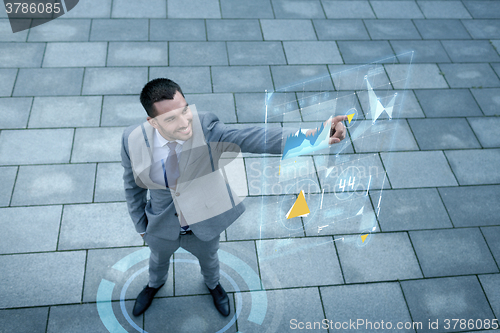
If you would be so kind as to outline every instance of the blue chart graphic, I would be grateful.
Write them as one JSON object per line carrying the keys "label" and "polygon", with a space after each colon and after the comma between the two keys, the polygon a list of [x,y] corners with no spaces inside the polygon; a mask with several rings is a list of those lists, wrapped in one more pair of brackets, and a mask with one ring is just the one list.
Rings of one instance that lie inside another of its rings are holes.
{"label": "blue chart graphic", "polygon": [[326,128],[322,122],[320,127],[316,129],[315,133],[308,136],[300,131],[295,135],[291,135],[287,137],[282,158],[283,160],[289,158],[311,153],[318,150],[329,148],[328,141],[331,125],[332,118],[330,118],[327,123]]}
{"label": "blue chart graphic", "polygon": [[396,92],[393,97],[388,104],[384,107],[375,93],[369,81],[367,76],[363,77],[366,80],[368,91],[370,110],[374,124],[383,111],[387,111],[386,112],[390,119],[391,119],[396,98],[398,94]]}

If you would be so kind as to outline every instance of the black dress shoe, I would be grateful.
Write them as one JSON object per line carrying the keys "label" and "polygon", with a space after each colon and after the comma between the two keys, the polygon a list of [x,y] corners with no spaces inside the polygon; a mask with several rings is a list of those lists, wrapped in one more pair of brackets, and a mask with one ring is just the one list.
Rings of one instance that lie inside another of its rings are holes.
{"label": "black dress shoe", "polygon": [[133,310],[133,314],[134,316],[138,316],[147,310],[148,308],[151,304],[155,295],[164,284],[163,283],[160,287],[156,288],[152,288],[147,285],[139,294],[135,302]]}
{"label": "black dress shoe", "polygon": [[214,303],[218,311],[224,316],[228,316],[230,313],[229,299],[228,296],[225,291],[219,283],[215,288],[216,289],[209,289],[214,301]]}

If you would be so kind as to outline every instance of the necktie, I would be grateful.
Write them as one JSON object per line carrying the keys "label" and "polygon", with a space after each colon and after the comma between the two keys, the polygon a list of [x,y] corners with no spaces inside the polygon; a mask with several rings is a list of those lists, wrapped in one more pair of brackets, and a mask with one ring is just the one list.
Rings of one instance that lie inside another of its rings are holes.
{"label": "necktie", "polygon": [[166,187],[175,187],[180,174],[178,160],[177,155],[175,149],[178,143],[174,142],[166,143],[170,150],[164,167]]}

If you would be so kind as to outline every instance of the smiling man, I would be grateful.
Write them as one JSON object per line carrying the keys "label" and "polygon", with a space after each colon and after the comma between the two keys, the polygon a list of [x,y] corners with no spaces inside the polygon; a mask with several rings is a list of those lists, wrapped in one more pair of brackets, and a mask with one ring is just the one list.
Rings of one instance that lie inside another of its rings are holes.
{"label": "smiling man", "polygon": [[[213,113],[199,113],[187,103],[180,87],[169,79],[160,78],[151,81],[144,86],[140,96],[141,103],[148,114],[147,122],[127,128],[123,134],[121,151],[125,192],[129,212],[137,231],[144,239],[151,251],[149,262],[149,283],[138,296],[132,313],[137,316],[147,310],[157,292],[166,282],[170,257],[180,246],[198,258],[204,281],[212,296],[217,310],[226,317],[230,314],[229,298],[220,283],[218,252],[220,234],[244,212],[243,202],[230,187],[222,165],[221,155],[225,152],[240,152],[282,154],[282,139],[297,131],[278,128],[264,129],[257,126],[238,129],[226,127]],[[345,138],[345,128],[342,122],[347,116],[336,116],[332,122],[332,135],[329,139],[330,144],[339,142]],[[150,199],[146,200],[149,189]]]}

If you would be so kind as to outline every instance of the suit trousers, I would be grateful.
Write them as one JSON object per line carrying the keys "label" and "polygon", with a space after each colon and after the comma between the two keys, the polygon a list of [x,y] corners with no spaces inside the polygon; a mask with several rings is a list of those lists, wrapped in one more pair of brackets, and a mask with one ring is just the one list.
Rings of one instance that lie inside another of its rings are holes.
{"label": "suit trousers", "polygon": [[220,268],[218,256],[219,243],[220,235],[209,241],[202,241],[193,234],[180,235],[178,239],[172,241],[156,237],[146,233],[144,239],[151,251],[149,262],[149,286],[155,288],[166,282],[169,268],[170,258],[175,251],[180,247],[191,253],[198,258],[204,280],[208,288],[214,289],[219,282],[220,274],[219,270]]}

